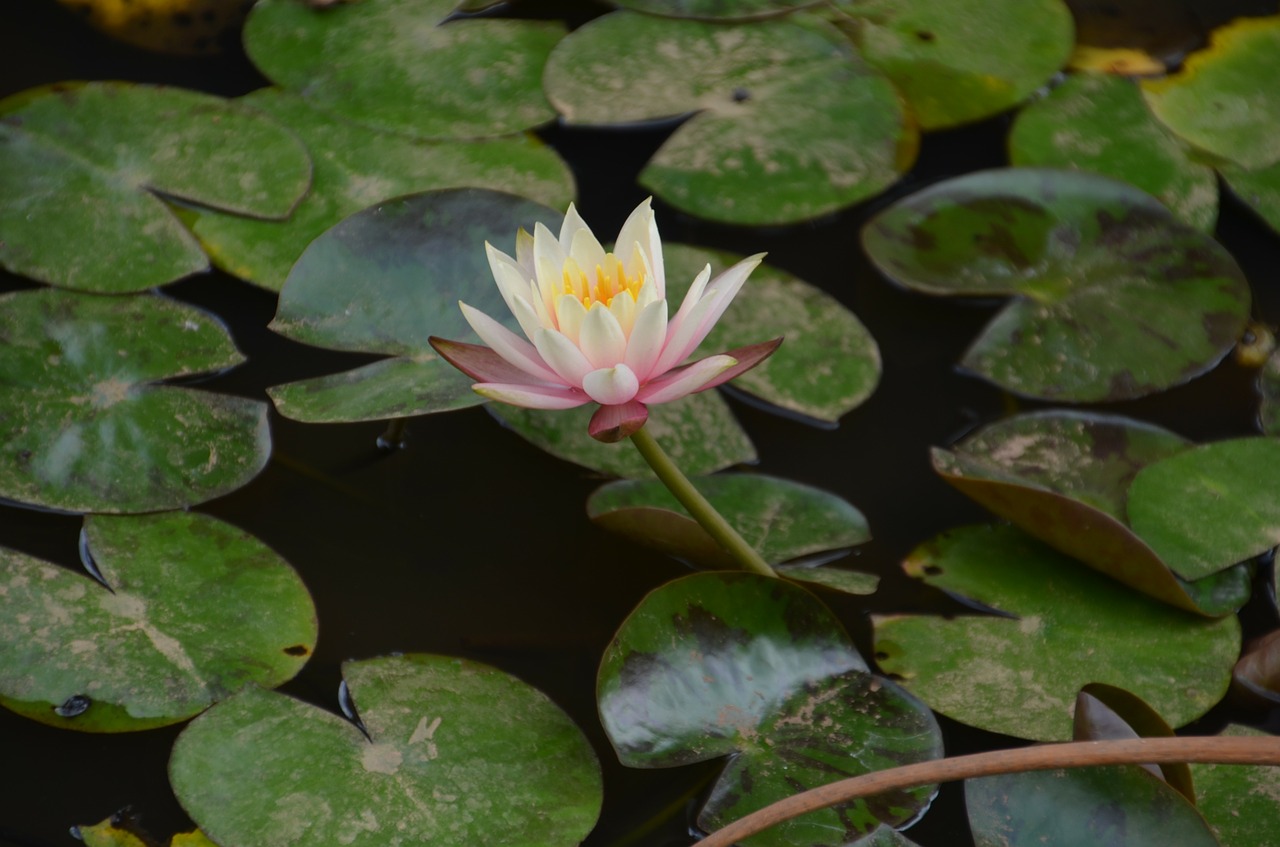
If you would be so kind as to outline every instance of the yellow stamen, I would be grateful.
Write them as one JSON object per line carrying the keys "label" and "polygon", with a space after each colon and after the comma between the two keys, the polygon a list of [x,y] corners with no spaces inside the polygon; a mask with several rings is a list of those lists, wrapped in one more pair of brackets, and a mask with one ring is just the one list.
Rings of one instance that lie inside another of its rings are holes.
{"label": "yellow stamen", "polygon": [[627,292],[635,302],[644,281],[643,267],[639,269],[635,277],[628,276],[620,260],[612,254],[606,254],[603,264],[596,267],[593,281],[572,259],[566,261],[563,271],[563,286],[558,295],[572,294],[588,309],[597,302],[608,308],[616,296]]}

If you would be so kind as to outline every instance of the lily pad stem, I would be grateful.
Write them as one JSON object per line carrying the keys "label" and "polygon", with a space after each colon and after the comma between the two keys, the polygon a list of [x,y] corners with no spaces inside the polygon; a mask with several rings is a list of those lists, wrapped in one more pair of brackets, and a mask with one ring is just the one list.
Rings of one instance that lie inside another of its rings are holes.
{"label": "lily pad stem", "polygon": [[696,488],[674,463],[653,437],[643,427],[629,436],[632,442],[659,479],[702,527],[745,570],[771,577],[777,577],[776,573],[751,545],[743,538]]}
{"label": "lily pad stem", "polygon": [[774,825],[807,813],[863,797],[942,782],[1029,771],[1122,764],[1201,763],[1265,765],[1280,766],[1280,737],[1156,737],[1129,739],[1074,742],[1040,745],[933,760],[879,771],[823,785],[786,798],[747,815],[700,840],[697,847],[729,847]]}

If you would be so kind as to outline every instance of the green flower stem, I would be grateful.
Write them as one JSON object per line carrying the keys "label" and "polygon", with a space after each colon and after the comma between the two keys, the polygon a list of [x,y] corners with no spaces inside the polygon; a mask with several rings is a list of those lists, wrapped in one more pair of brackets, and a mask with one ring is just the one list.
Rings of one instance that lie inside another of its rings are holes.
{"label": "green flower stem", "polygon": [[771,577],[778,577],[776,573],[751,545],[746,542],[741,536],[697,489],[679,469],[643,426],[629,438],[658,477],[690,514],[712,537],[745,570]]}

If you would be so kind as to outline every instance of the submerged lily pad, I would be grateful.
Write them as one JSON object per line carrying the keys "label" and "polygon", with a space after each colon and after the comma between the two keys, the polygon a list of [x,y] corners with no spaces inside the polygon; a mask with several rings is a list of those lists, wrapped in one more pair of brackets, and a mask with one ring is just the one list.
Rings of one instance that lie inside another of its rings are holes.
{"label": "submerged lily pad", "polygon": [[[541,692],[496,669],[468,660],[419,654],[345,662],[342,672],[361,725],[279,693],[250,689],[219,704],[191,723],[177,739],[168,770],[176,796],[204,832],[216,843],[258,847],[295,843],[388,847],[429,844],[441,847],[517,843],[531,847],[572,847],[580,842],[594,825],[601,806],[602,787],[599,766],[589,744],[569,718]],[[245,779],[247,761],[252,763],[253,779]]]}
{"label": "submerged lily pad", "polygon": [[548,122],[555,116],[541,91],[541,74],[549,52],[565,33],[562,25],[545,20],[450,19],[458,0],[366,0],[349,4],[327,4],[325,9],[292,0],[262,0],[255,5],[244,27],[245,50],[258,69],[276,84],[298,92],[313,105],[378,130],[420,138],[474,138],[510,134]]}
{"label": "submerged lily pad", "polygon": [[788,223],[816,217],[875,195],[894,182],[913,161],[918,140],[889,81],[866,66],[837,30],[820,22],[766,21],[743,24],[712,24],[640,15],[623,11],[603,16],[574,31],[553,51],[544,76],[548,95],[569,125],[629,124],[692,115],[673,134],[639,175],[639,182],[676,207],[704,218],[749,225]]}
{"label": "submerged lily pad", "polygon": [[1072,705],[1081,686],[1098,681],[1123,688],[1144,699],[1175,727],[1183,725],[1205,713],[1225,692],[1240,644],[1240,626],[1234,615],[1214,620],[1193,616],[1131,591],[1061,555],[1011,526],[970,526],[947,533],[916,549],[903,564],[905,572],[929,584],[998,612],[946,618],[916,615],[879,617],[875,620],[876,662],[937,711],[977,728],[1037,740],[1066,740],[1072,737]]}
{"label": "submerged lily pad", "polygon": [[[1270,847],[1274,844],[1277,802],[1280,797],[1280,768],[1263,766],[1192,764],[1191,768],[1200,792],[1198,809],[1224,847]],[[1221,736],[1265,738],[1274,741],[1274,736],[1254,728],[1232,724],[1221,731]]]}
{"label": "submerged lily pad", "polygon": [[[941,734],[929,710],[893,683],[870,673],[834,615],[808,592],[780,581],[745,573],[702,573],[675,580],[650,593],[622,625],[602,660],[597,686],[600,717],[622,764],[633,767],[669,767],[728,756],[729,760],[698,817],[698,826],[711,831],[785,796],[845,777],[941,756]],[[899,827],[914,819],[930,803],[934,785],[847,802],[785,822],[742,842],[755,847],[806,847],[853,841],[885,824]]]}
{"label": "submerged lily pad", "polygon": [[279,292],[292,266],[310,242],[343,219],[359,210],[401,195],[430,190],[466,186],[492,189],[523,195],[556,208],[565,208],[573,198],[573,180],[566,166],[549,147],[522,135],[486,141],[426,142],[380,132],[343,121],[313,107],[297,93],[268,88],[249,94],[240,101],[271,115],[298,135],[310,151],[315,167],[311,190],[286,221],[261,221],[196,209],[187,212],[193,231],[216,265],[253,283]]}
{"label": "submerged lily pad", "polygon": [[284,218],[309,186],[310,162],[305,148],[291,133],[263,114],[239,104],[195,91],[112,82],[61,84],[18,94],[0,103],[0,184],[4,185],[4,203],[0,205],[0,264],[13,271],[57,286],[107,293],[142,291],[209,268],[204,253],[159,196],[175,198],[242,216]]}
{"label": "submerged lily pad", "polygon": [[141,512],[184,507],[226,494],[248,483],[267,463],[271,446],[266,404],[250,399],[161,384],[164,380],[232,367],[242,360],[224,326],[210,314],[161,296],[102,297],[49,289],[9,293],[0,297],[0,368],[4,375],[0,401],[0,496],[53,509],[88,512]]}
{"label": "submerged lily pad", "polygon": [[295,571],[264,543],[229,525],[196,513],[172,512],[146,516],[86,518],[82,541],[87,564],[99,579],[12,551],[0,551],[0,705],[49,725],[94,732],[123,732],[167,725],[184,720],[244,687],[277,686],[294,676],[310,656],[316,641],[316,615],[309,594]]}
{"label": "submerged lily pad", "polygon": [[1247,324],[1251,300],[1248,284],[1230,254],[1208,236],[1177,222],[1162,204],[1134,187],[1089,173],[1041,168],[1011,168],[979,172],[942,182],[897,203],[873,218],[863,230],[863,243],[873,262],[892,280],[914,290],[943,295],[1017,295],[983,330],[963,358],[962,366],[1008,390],[1029,397],[1074,402],[1115,401],[1143,396],[1182,383],[1209,370],[1232,348]]}

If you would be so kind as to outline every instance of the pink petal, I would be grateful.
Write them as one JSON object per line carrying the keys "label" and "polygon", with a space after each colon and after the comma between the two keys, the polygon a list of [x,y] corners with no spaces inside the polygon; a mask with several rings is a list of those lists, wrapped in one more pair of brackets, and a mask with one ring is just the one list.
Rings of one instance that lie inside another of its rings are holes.
{"label": "pink petal", "polygon": [[478,382],[489,382],[540,385],[545,383],[533,377],[504,359],[491,349],[484,346],[448,340],[432,336],[428,341],[439,355],[459,370]]}
{"label": "pink petal", "polygon": [[702,359],[683,367],[670,371],[644,386],[636,397],[645,403],[652,405],[670,402],[702,389],[721,373],[738,363],[732,356],[721,354]]}
{"label": "pink petal", "polygon": [[615,405],[625,403],[634,398],[640,387],[638,377],[624,364],[619,364],[613,367],[595,370],[585,375],[582,381],[582,390],[593,400],[603,405]]}
{"label": "pink petal", "polygon": [[486,398],[525,408],[560,410],[572,408],[586,404],[590,399],[578,390],[557,386],[518,384],[481,383],[473,386],[473,390]]}
{"label": "pink petal", "polygon": [[481,339],[500,356],[538,380],[550,383],[561,382],[556,374],[546,366],[532,344],[518,336],[487,315],[463,303],[459,303],[465,318]]}
{"label": "pink petal", "polygon": [[724,354],[737,360],[737,364],[719,373],[709,382],[701,387],[698,391],[706,390],[722,384],[755,367],[769,357],[783,342],[784,338],[780,337],[769,341],[730,350]]}
{"label": "pink petal", "polygon": [[589,424],[588,432],[594,439],[608,443],[613,443],[628,437],[641,428],[647,420],[648,411],[644,404],[637,401],[633,400],[623,404],[600,406],[593,415]]}

